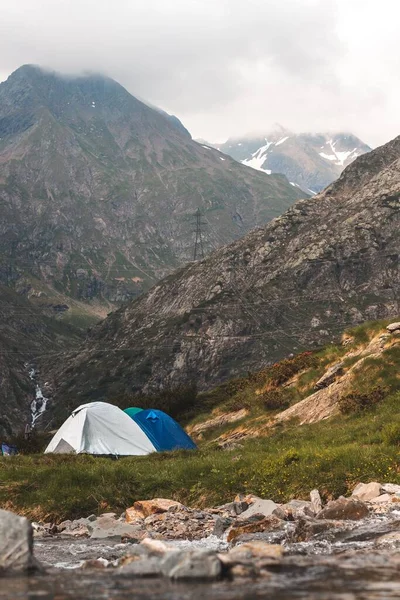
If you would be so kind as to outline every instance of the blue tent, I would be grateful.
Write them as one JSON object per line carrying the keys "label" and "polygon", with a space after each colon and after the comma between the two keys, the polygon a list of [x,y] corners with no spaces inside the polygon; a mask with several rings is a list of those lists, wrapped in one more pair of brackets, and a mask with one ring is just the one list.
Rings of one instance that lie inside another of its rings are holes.
{"label": "blue tent", "polygon": [[[146,409],[129,416],[136,422],[152,443],[157,451],[165,451],[179,449],[194,449],[198,448],[188,435],[176,421],[168,415],[162,411],[154,409]],[[129,414],[129,409],[126,409],[127,414]]]}

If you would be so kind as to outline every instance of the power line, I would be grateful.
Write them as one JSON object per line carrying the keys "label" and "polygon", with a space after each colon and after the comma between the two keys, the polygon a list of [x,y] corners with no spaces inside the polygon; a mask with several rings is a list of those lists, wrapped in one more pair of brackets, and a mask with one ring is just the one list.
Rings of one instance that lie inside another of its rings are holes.
{"label": "power line", "polygon": [[194,255],[194,261],[197,261],[197,258],[204,259],[204,251],[202,233],[202,227],[207,224],[202,220],[202,214],[199,207],[194,215],[196,220],[194,225],[196,229],[194,232],[196,236],[195,238]]}

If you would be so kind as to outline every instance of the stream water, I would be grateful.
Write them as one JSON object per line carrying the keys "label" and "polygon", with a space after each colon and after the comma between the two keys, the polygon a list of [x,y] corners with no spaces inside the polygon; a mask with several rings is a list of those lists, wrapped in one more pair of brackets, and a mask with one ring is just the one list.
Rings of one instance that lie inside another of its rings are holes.
{"label": "stream water", "polygon": [[[211,584],[200,583],[192,584],[174,583],[164,579],[142,579],[123,574],[112,568],[92,569],[79,569],[84,560],[101,558],[111,563],[126,553],[127,545],[110,541],[74,540],[51,538],[37,540],[35,544],[35,554],[45,567],[45,573],[29,577],[5,577],[0,582],[0,600],[126,600],[130,599],[141,600],[250,600],[260,598],[278,600],[301,599],[306,600],[387,600],[400,597],[400,511],[394,511],[388,515],[372,517],[317,536],[311,541],[299,543],[284,542],[285,557],[271,569],[269,577],[252,580],[223,581]],[[204,547],[220,550],[226,549],[226,543],[218,538],[212,537],[196,542],[181,542],[173,545]]]}

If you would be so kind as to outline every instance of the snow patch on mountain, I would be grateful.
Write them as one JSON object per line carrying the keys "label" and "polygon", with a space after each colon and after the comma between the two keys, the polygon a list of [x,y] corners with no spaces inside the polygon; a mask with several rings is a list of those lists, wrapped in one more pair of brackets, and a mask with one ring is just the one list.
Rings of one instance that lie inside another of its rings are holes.
{"label": "snow patch on mountain", "polygon": [[252,155],[250,159],[242,160],[241,163],[252,168],[258,170],[271,174],[271,171],[263,168],[263,166],[267,159],[267,153],[269,149],[275,142],[269,142],[266,138],[266,144],[262,146],[254,153]]}

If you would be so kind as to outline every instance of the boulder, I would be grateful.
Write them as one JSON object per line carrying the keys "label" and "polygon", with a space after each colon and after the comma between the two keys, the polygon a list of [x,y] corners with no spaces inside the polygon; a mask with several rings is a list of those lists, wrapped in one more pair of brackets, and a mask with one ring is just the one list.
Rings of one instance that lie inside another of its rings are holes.
{"label": "boulder", "polygon": [[319,513],[322,509],[322,501],[318,490],[316,489],[315,489],[310,492],[311,507],[310,507],[312,511],[315,514]]}
{"label": "boulder", "polygon": [[143,529],[135,525],[123,522],[117,520],[113,514],[103,514],[94,521],[88,523],[88,528],[90,532],[90,539],[115,539],[119,540],[124,539],[129,539],[135,541],[139,541],[144,537],[145,533]]}
{"label": "boulder", "polygon": [[293,518],[299,518],[297,517],[307,516],[311,517],[315,515],[314,509],[311,501],[306,501],[294,499],[281,506],[281,508],[284,512],[287,520],[293,520]]}
{"label": "boulder", "polygon": [[317,381],[315,385],[315,389],[319,390],[329,386],[335,381],[337,377],[341,376],[343,373],[344,362],[339,362],[329,368],[321,378]]}
{"label": "boulder", "polygon": [[121,574],[126,575],[138,577],[158,577],[162,575],[160,558],[156,557],[149,557],[139,560],[128,562],[121,567],[119,571]]}
{"label": "boulder", "polygon": [[126,520],[129,522],[139,518],[145,518],[151,515],[163,513],[173,509],[184,509],[185,507],[179,502],[167,499],[160,498],[156,498],[152,500],[135,501],[133,507],[126,509]]}
{"label": "boulder", "polygon": [[392,501],[392,495],[387,493],[383,494],[373,498],[370,502],[374,504],[380,504],[391,503]]}
{"label": "boulder", "polygon": [[337,529],[339,527],[343,527],[342,523],[337,521],[333,521],[326,519],[314,519],[302,517],[296,521],[294,529],[290,533],[289,538],[292,543],[306,542],[314,538],[320,538],[322,534],[325,539],[326,537],[326,533],[331,530]]}
{"label": "boulder", "polygon": [[266,517],[272,515],[273,511],[279,506],[271,500],[264,500],[260,498],[255,498],[253,502],[250,504],[249,508],[240,514],[239,518],[242,520],[247,519],[253,515],[260,514]]}
{"label": "boulder", "polygon": [[256,520],[249,521],[246,523],[240,522],[238,519],[227,531],[227,542],[233,542],[240,536],[246,534],[250,534],[268,531],[274,531],[282,529],[286,523],[274,515],[270,515],[270,516]]}
{"label": "boulder", "polygon": [[0,509],[0,572],[15,571],[28,571],[38,566],[33,556],[33,531],[31,523],[25,517],[21,517],[11,512]]}
{"label": "boulder", "polygon": [[392,332],[400,331],[400,322],[394,322],[396,323],[389,324],[386,328],[389,333],[394,333]]}
{"label": "boulder", "polygon": [[369,501],[377,497],[381,494],[381,487],[380,483],[376,482],[371,482],[367,484],[361,483],[360,482],[352,492],[352,497],[356,497],[363,501]]}
{"label": "boulder", "polygon": [[369,512],[368,506],[362,501],[357,498],[353,498],[347,499],[341,496],[339,499],[330,501],[317,515],[317,519],[344,520],[359,520],[368,516]]}
{"label": "boulder", "polygon": [[233,519],[228,517],[218,517],[215,521],[214,530],[213,528],[212,534],[218,537],[222,537],[224,533],[232,524],[233,523]]}
{"label": "boulder", "polygon": [[169,553],[164,559],[161,564],[162,573],[166,576],[174,580],[197,580],[210,581],[218,579],[221,575],[222,569],[222,564],[217,555],[214,551],[206,550],[187,550]]}

